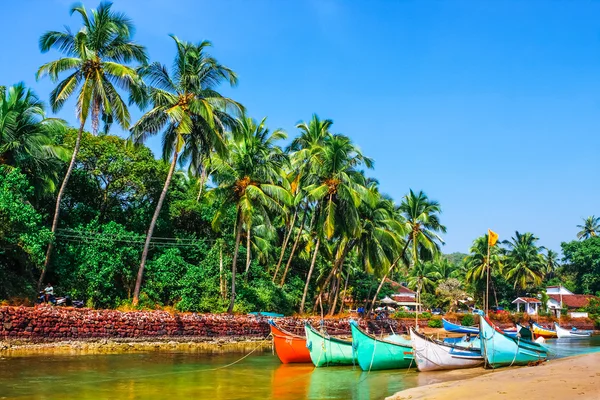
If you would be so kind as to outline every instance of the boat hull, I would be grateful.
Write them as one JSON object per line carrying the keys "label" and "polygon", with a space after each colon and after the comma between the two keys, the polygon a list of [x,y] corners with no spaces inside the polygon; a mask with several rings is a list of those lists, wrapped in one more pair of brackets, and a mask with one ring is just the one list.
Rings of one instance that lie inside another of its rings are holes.
{"label": "boat hull", "polygon": [[479,334],[479,328],[475,327],[469,327],[456,324],[450,322],[442,318],[443,325],[444,329],[448,332],[454,333],[469,334],[467,333],[474,334]]}
{"label": "boat hull", "polygon": [[532,323],[532,330],[535,335],[535,336],[540,337],[547,338],[545,339],[552,338],[556,338],[558,333],[554,330],[548,329],[541,326],[535,323]]}
{"label": "boat hull", "polygon": [[415,332],[411,329],[410,333],[411,337],[415,360],[419,371],[450,370],[456,369],[473,368],[483,365],[484,359],[479,348],[466,348],[445,344],[426,337]]}
{"label": "boat hull", "polygon": [[485,358],[487,366],[494,368],[513,365],[526,365],[533,362],[546,361],[548,354],[547,349],[539,344],[525,339],[509,337],[503,332],[492,324],[487,318],[480,316],[480,336],[482,344],[482,353]]}
{"label": "boat hull", "polygon": [[558,339],[559,338],[580,339],[586,339],[590,337],[591,337],[592,332],[590,331],[576,331],[565,329],[561,327],[556,323],[555,324],[556,331]]}
{"label": "boat hull", "polygon": [[355,361],[352,346],[352,342],[326,336],[317,331],[308,324],[305,325],[306,340],[306,346],[310,354],[311,360],[316,367],[343,365],[353,365]]}
{"label": "boat hull", "polygon": [[378,339],[366,333],[360,329],[354,320],[351,324],[353,348],[356,356],[356,359],[361,369],[365,371],[389,369],[403,369],[415,366],[413,356],[412,347],[410,346]]}
{"label": "boat hull", "polygon": [[309,351],[306,346],[307,343],[304,337],[290,333],[280,328],[273,322],[269,320],[269,323],[273,339],[276,354],[282,363],[286,364],[291,363],[310,363],[311,359]]}

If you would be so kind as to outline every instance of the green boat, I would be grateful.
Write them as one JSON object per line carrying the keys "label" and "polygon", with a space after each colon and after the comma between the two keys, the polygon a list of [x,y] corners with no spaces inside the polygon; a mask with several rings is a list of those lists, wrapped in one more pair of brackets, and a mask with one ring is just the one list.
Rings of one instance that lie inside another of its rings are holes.
{"label": "green boat", "polygon": [[351,321],[352,339],[353,347],[357,361],[361,369],[365,371],[389,369],[403,369],[411,367],[416,367],[413,356],[413,351],[411,345],[385,339],[379,339],[361,330],[356,321]]}
{"label": "green boat", "polygon": [[352,342],[331,337],[314,329],[310,324],[306,323],[305,328],[307,341],[306,345],[309,351],[312,362],[317,367],[343,365],[353,365],[355,361],[353,354]]}

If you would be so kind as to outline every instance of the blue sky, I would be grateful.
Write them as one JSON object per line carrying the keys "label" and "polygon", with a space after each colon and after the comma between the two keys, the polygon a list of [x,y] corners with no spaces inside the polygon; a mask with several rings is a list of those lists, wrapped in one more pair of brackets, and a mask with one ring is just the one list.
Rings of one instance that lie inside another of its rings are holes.
{"label": "blue sky", "polygon": [[[187,41],[212,40],[212,54],[239,74],[240,84],[236,89],[223,88],[224,92],[244,104],[254,118],[268,117],[269,125],[294,135],[296,122],[309,119],[312,113],[334,120],[334,131],[348,135],[376,162],[372,175],[379,179],[383,190],[398,200],[411,188],[424,191],[443,205],[442,221],[449,227],[444,252],[467,251],[473,239],[492,227],[505,240],[517,230],[535,232],[541,244],[559,251],[561,241],[573,240],[582,217],[600,213],[599,157],[600,141],[600,2],[512,1],[283,1],[115,0],[114,7],[130,15],[137,27],[136,40],[148,47],[151,58],[170,65],[174,52],[170,32]],[[39,65],[57,57],[58,53],[39,54],[37,40],[44,31],[80,26],[78,18],[69,16],[70,0],[39,0],[3,2],[1,19],[4,34],[0,36],[0,85],[24,81],[46,100],[53,85],[47,80],[35,82],[34,74]],[[59,116],[74,123],[74,108],[68,104]],[[159,139],[148,142],[157,154]],[[85,1],[87,7],[96,7],[98,2]]]}

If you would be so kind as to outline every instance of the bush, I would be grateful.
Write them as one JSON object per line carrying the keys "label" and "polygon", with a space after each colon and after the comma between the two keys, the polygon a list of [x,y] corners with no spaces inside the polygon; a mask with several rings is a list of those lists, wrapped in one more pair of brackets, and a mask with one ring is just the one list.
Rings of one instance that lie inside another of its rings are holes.
{"label": "bush", "polygon": [[467,314],[463,316],[461,320],[461,325],[466,326],[472,326],[475,324],[475,320],[472,314]]}
{"label": "bush", "polygon": [[392,316],[392,317],[397,319],[408,318],[415,318],[415,314],[413,312],[409,312],[402,310],[397,310]]}
{"label": "bush", "polygon": [[443,325],[441,319],[430,319],[428,322],[428,327],[433,328],[441,328]]}
{"label": "bush", "polygon": [[419,318],[424,319],[431,319],[432,315],[431,313],[427,312],[421,312],[423,313],[419,313]]}

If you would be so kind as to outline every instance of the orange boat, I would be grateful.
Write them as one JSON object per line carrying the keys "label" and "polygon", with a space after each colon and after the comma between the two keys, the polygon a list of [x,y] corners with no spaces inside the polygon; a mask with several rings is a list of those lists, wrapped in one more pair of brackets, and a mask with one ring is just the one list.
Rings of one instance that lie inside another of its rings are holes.
{"label": "orange boat", "polygon": [[306,338],[286,331],[278,327],[273,321],[269,320],[270,327],[273,338],[276,353],[281,362],[285,364],[292,363],[311,363],[310,353],[306,345]]}

